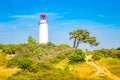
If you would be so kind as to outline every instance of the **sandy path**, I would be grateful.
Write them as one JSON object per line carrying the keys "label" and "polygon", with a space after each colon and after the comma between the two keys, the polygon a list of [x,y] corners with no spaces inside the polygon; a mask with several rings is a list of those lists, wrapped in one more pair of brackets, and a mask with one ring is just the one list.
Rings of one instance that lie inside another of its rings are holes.
{"label": "sandy path", "polygon": [[93,61],[89,61],[89,60],[92,56],[91,54],[90,56],[86,56],[86,63],[90,65],[95,67],[97,70],[96,74],[95,75],[95,76],[99,76],[104,75],[102,76],[106,75],[110,77],[111,79],[112,80],[120,80],[120,78],[116,76],[111,73],[106,69],[104,69],[97,64]]}

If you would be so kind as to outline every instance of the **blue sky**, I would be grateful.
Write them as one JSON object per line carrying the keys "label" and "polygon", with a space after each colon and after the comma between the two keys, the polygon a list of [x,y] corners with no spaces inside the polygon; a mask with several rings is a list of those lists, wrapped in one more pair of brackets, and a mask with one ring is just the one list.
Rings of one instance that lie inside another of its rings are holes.
{"label": "blue sky", "polygon": [[100,44],[98,47],[93,47],[91,48],[89,45],[85,44],[80,44],[79,48],[80,47],[84,49],[87,48],[92,49],[109,48],[116,48],[120,46],[120,1],[118,0],[1,0],[0,3],[0,43],[8,44],[11,43],[24,43],[26,42],[29,35],[33,36],[38,42],[38,27],[39,27],[38,23],[40,19],[40,16],[39,16],[41,12],[46,12],[49,26],[49,41],[53,42],[57,44],[64,43],[72,45],[72,41],[69,40],[69,36],[68,33],[73,30],[78,28],[83,29],[87,29],[91,34],[91,36],[95,36]]}

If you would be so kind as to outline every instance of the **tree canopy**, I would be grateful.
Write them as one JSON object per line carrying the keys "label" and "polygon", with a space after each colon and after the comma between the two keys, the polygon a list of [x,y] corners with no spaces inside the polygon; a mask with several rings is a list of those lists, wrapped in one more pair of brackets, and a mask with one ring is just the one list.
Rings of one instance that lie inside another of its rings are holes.
{"label": "tree canopy", "polygon": [[95,37],[89,35],[91,34],[86,30],[80,29],[76,29],[78,30],[72,30],[74,31],[70,32],[69,31],[70,39],[74,39],[73,47],[76,48],[78,47],[80,43],[87,43],[91,45],[91,46],[95,46],[99,45],[99,42],[97,42]]}
{"label": "tree canopy", "polygon": [[28,40],[28,44],[37,44],[36,40],[31,36],[29,36],[27,42]]}

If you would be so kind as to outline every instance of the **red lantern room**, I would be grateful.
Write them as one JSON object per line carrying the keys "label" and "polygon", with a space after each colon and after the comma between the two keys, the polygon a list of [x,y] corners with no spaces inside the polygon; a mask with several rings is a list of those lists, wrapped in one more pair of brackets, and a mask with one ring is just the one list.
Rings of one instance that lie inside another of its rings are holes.
{"label": "red lantern room", "polygon": [[41,20],[46,20],[46,14],[45,13],[41,13],[40,17],[41,15]]}

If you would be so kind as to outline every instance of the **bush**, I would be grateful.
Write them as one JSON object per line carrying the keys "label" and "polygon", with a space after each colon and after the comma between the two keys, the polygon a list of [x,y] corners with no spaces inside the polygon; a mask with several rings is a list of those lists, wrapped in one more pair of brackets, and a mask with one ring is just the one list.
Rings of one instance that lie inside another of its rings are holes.
{"label": "bush", "polygon": [[56,63],[66,58],[67,57],[64,52],[63,53],[59,53],[56,57],[51,59],[50,62],[52,63]]}
{"label": "bush", "polygon": [[29,72],[37,73],[39,70],[39,66],[35,63],[34,63],[30,65],[27,69]]}
{"label": "bush", "polygon": [[9,77],[7,80],[80,80],[78,77],[68,72],[61,71],[61,74],[59,70],[43,70],[45,71],[41,70],[37,73],[33,73],[28,71],[23,70],[25,71],[21,71]]}
{"label": "bush", "polygon": [[18,67],[18,57],[13,57],[12,59],[8,60],[6,66],[8,67],[12,67],[10,68],[14,67]]}
{"label": "bush", "polygon": [[119,50],[114,54],[112,56],[113,58],[117,58],[120,59],[120,51]]}
{"label": "bush", "polygon": [[61,44],[57,47],[61,48],[65,48],[63,49],[68,48],[69,48],[71,47],[67,44]]}
{"label": "bush", "polygon": [[49,43],[48,41],[47,46],[53,47],[57,47],[56,46],[54,43],[50,42]]}
{"label": "bush", "polygon": [[51,59],[50,60],[51,63],[55,63],[59,62],[64,59],[68,58],[70,54],[72,54],[73,51],[75,51],[71,48],[69,49],[65,49],[65,51],[60,52],[57,56]]}
{"label": "bush", "polygon": [[22,57],[18,59],[18,63],[19,67],[25,70],[25,69],[29,69],[34,62],[30,59],[28,58],[22,58]]}
{"label": "bush", "polygon": [[26,53],[30,53],[31,52],[32,53],[37,47],[37,45],[33,44],[26,44],[25,46],[15,51],[16,56],[17,55],[20,55]]}
{"label": "bush", "polygon": [[3,66],[6,62],[6,55],[1,49],[0,51],[0,66]]}
{"label": "bush", "polygon": [[39,62],[37,65],[40,71],[41,70],[54,70],[55,69],[53,65],[54,64],[52,64],[49,62]]}
{"label": "bush", "polygon": [[105,48],[98,50],[98,53],[102,53],[100,54],[104,56],[102,57],[108,58],[106,57],[110,57],[111,53],[110,55],[110,50],[108,49],[103,49]]}
{"label": "bush", "polygon": [[99,60],[103,57],[105,56],[99,51],[93,51],[92,54],[93,55],[92,58],[94,60]]}
{"label": "bush", "polygon": [[0,49],[4,50],[2,51],[5,52],[7,54],[15,54],[15,52],[25,46],[27,45],[25,44],[10,44],[4,45],[6,44],[0,44]]}
{"label": "bush", "polygon": [[40,60],[41,56],[43,56],[47,55],[46,51],[43,49],[43,48],[39,47],[33,51],[34,56],[35,54]]}
{"label": "bush", "polygon": [[71,60],[68,62],[72,63],[83,62],[85,61],[85,53],[80,49],[75,49],[75,51],[70,55],[68,59]]}
{"label": "bush", "polygon": [[117,50],[120,50],[120,47],[118,47]]}
{"label": "bush", "polygon": [[[26,70],[24,69],[30,70],[30,68],[34,69],[31,67],[34,67],[34,63],[35,65],[34,61],[28,58],[21,56],[16,56],[14,57],[10,60],[7,62],[7,67],[21,67],[19,68]],[[32,70],[31,69],[31,71],[32,71]]]}

